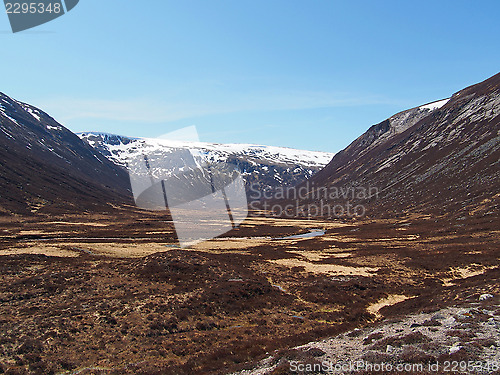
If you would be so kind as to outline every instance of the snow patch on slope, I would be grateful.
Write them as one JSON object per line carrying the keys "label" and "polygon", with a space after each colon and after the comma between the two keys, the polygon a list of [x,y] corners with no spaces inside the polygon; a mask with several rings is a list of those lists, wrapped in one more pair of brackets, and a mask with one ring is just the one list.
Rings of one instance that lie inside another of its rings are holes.
{"label": "snow patch on slope", "polygon": [[29,106],[25,105],[26,104],[21,104],[22,107],[33,117],[38,121],[40,121],[41,118],[40,117],[39,112],[35,110]]}
{"label": "snow patch on slope", "polygon": [[427,104],[419,107],[419,109],[423,110],[426,109],[433,110],[438,109],[445,105],[450,99],[451,98],[446,98],[448,99],[445,99]]}

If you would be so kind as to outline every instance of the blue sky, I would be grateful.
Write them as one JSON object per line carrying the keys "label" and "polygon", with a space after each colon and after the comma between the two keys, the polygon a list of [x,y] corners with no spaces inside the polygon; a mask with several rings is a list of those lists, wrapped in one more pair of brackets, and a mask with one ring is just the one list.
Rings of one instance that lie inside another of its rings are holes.
{"label": "blue sky", "polygon": [[133,136],[153,137],[187,126],[196,125],[202,141],[216,142],[256,143],[335,152],[345,147],[369,127],[402,110],[446,97],[467,86],[483,80],[499,71],[500,1],[420,1],[234,0],[166,1],[80,0],[78,6],[64,16],[29,31],[12,34],[6,14],[0,14],[1,67],[0,92],[40,107],[73,131],[101,131]]}

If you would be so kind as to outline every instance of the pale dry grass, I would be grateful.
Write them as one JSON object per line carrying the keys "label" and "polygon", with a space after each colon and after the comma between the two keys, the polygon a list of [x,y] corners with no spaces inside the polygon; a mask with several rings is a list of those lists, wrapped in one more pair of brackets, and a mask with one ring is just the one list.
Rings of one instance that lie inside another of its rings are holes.
{"label": "pale dry grass", "polygon": [[279,259],[275,260],[271,260],[270,262],[278,265],[285,266],[290,268],[297,267],[304,267],[306,273],[307,272],[317,274],[344,275],[372,276],[379,269],[372,267],[355,267],[339,265],[327,264],[321,264],[313,263],[306,261],[295,259]]}
{"label": "pale dry grass", "polygon": [[262,238],[258,237],[252,238],[242,237],[244,238],[218,238],[207,241],[204,241],[191,246],[189,247],[194,250],[199,251],[215,253],[224,252],[233,250],[239,252],[243,250],[249,249],[253,247],[271,244],[272,240],[267,238]]}
{"label": "pale dry grass", "polygon": [[138,244],[122,243],[73,243],[65,245],[77,249],[86,250],[94,255],[98,255],[110,257],[125,258],[138,258],[147,256],[155,253],[168,251],[172,249],[166,246],[166,244],[160,243],[142,243]]}
{"label": "pale dry grass", "polygon": [[62,225],[78,225],[96,227],[106,227],[110,225],[108,224],[101,223],[95,222],[76,222],[58,221],[55,221],[51,222],[43,222],[40,224],[47,225],[51,225],[55,224]]}
{"label": "pale dry grass", "polygon": [[308,220],[306,219],[302,220],[274,218],[262,217],[249,217],[244,221],[242,225],[252,227],[263,225],[267,225],[279,227],[288,226],[292,226],[307,229],[311,228],[322,227],[325,229],[330,229],[344,227],[350,225],[345,223],[327,221],[315,220]]}
{"label": "pale dry grass", "polygon": [[480,275],[484,273],[488,270],[495,268],[496,267],[485,267],[478,264],[471,264],[469,267],[459,268],[460,267],[452,268],[451,273],[452,271],[452,277],[443,279],[442,280],[445,286],[453,286],[456,281],[475,276]]}
{"label": "pale dry grass", "polygon": [[380,316],[379,311],[381,309],[386,306],[390,306],[403,301],[409,298],[408,296],[403,295],[393,294],[372,304],[367,307],[367,311],[377,316]]}
{"label": "pale dry grass", "polygon": [[54,257],[76,257],[80,255],[78,251],[73,251],[62,248],[58,246],[41,244],[36,245],[23,247],[12,248],[0,250],[0,256],[9,255],[27,254],[31,254],[44,255]]}
{"label": "pale dry grass", "polygon": [[0,255],[31,254],[38,254],[56,257],[76,257],[82,254],[87,254],[118,258],[138,258],[150,255],[154,253],[163,252],[172,250],[165,245],[160,243],[134,244],[104,243],[92,243],[67,242],[59,244],[55,244],[35,243],[32,245],[16,247],[0,250]]}

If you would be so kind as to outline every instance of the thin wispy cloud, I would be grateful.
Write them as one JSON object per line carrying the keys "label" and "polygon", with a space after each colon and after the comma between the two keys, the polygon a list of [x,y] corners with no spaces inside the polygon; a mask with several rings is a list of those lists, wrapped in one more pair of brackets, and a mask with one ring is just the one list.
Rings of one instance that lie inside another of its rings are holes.
{"label": "thin wispy cloud", "polygon": [[101,99],[71,98],[55,98],[39,102],[40,106],[64,122],[70,122],[77,119],[95,119],[119,121],[128,121],[138,123],[154,123],[167,122],[213,115],[242,112],[263,111],[300,110],[322,108],[361,106],[379,104],[402,104],[392,99],[369,95],[359,96],[350,94],[340,93],[297,91],[298,92],[274,93],[262,93],[250,95],[232,95],[233,99],[229,101],[225,100],[209,99],[205,102],[184,100],[176,100],[178,101],[141,98],[119,99],[115,100]]}

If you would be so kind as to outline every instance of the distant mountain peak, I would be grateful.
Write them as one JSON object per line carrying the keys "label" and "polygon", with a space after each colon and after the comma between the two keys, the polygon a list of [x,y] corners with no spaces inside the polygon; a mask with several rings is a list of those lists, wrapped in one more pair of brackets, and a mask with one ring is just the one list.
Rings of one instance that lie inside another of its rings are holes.
{"label": "distant mountain peak", "polygon": [[192,151],[195,160],[202,164],[218,161],[222,161],[237,165],[241,171],[248,189],[252,186],[259,186],[259,189],[272,189],[284,186],[293,186],[309,178],[315,173],[324,167],[333,157],[333,153],[300,150],[282,147],[248,144],[225,144],[202,142],[189,142],[159,138],[132,138],[113,134],[88,132],[78,134],[82,139],[116,164],[125,167],[128,160],[138,153],[152,153],[168,158],[172,150],[184,149]]}

